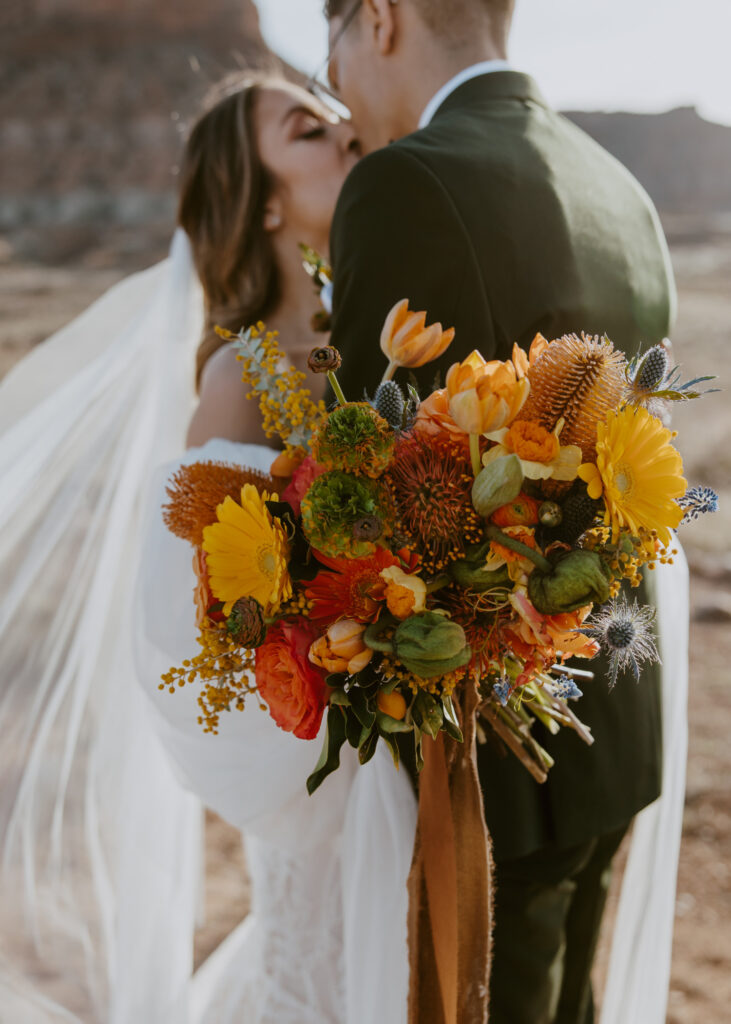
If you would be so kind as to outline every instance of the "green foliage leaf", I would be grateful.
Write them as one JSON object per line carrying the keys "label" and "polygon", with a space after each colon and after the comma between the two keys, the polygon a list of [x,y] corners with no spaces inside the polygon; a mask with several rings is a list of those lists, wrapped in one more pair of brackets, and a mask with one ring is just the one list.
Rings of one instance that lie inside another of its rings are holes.
{"label": "green foliage leaf", "polygon": [[366,727],[371,730],[376,721],[376,714],[369,699],[369,695],[361,689],[357,687],[352,687],[349,692],[349,701],[355,715],[362,726]]}
{"label": "green foliage leaf", "polygon": [[423,732],[436,739],[442,727],[443,721],[443,711],[441,706],[432,695],[421,689],[416,698],[412,710],[413,719],[420,725]]}
{"label": "green foliage leaf", "polygon": [[340,763],[340,751],[345,741],[345,712],[337,706],[330,706],[328,711],[326,729],[323,745],[320,757],[314,770],[307,780],[307,791],[311,796],[326,777],[337,769]]}
{"label": "green foliage leaf", "polygon": [[458,742],[463,742],[464,738],[462,733],[451,696],[447,696],[442,698],[442,703],[444,718],[444,729],[450,737]]}
{"label": "green foliage leaf", "polygon": [[378,731],[374,730],[366,734],[358,749],[358,758],[361,765],[366,764],[374,755],[379,738]]}
{"label": "green foliage leaf", "polygon": [[385,714],[378,709],[376,712],[376,721],[379,731],[383,734],[388,734],[410,732],[413,728],[412,724],[392,718],[391,716]]}
{"label": "green foliage leaf", "polygon": [[381,734],[384,741],[390,750],[395,767],[399,768],[400,762],[400,753],[397,741],[394,734],[385,734]]}

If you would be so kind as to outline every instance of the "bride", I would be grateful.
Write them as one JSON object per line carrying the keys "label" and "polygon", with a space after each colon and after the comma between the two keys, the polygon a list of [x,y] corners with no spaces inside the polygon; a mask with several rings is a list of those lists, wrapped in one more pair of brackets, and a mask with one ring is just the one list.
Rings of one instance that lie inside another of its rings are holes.
{"label": "bride", "polygon": [[[217,738],[200,730],[193,686],[172,694],[157,689],[158,676],[194,649],[193,577],[187,546],[164,530],[160,515],[166,478],[181,463],[210,458],[267,470],[274,455],[261,434],[255,403],[247,402],[233,351],[212,330],[218,324],[234,329],[261,318],[278,331],[291,362],[301,367],[317,339],[306,327],[318,304],[297,253],[302,240],[325,252],[337,192],[357,154],[351,130],[304,92],[276,79],[251,78],[226,87],[191,132],[181,176],[179,224],[168,261],[123,282],[9,373],[2,386],[0,412],[0,554],[6,586],[0,622],[5,678],[0,703],[0,833],[3,845],[0,953],[0,1003],[12,1024],[64,1021],[167,1024],[193,1022],[400,1024],[407,1019],[406,888],[417,811],[410,785],[381,748],[365,769],[348,760],[309,798],[302,785],[318,757],[320,741],[304,742],[284,733],[255,704],[224,718]],[[251,914],[195,973],[192,969],[193,933],[201,908],[202,807],[211,807],[243,832],[253,893]],[[636,912],[657,843],[663,801],[639,820],[610,992],[639,968],[621,957],[636,934]]]}
{"label": "bride", "polygon": [[[0,445],[3,579],[8,582],[0,624],[6,677],[0,702],[0,831],[3,841],[0,967],[0,1003],[12,1024],[60,1021],[167,1024],[204,1021],[291,1024],[406,1019],[406,892],[416,815],[412,786],[384,754],[358,773],[349,761],[310,799],[303,785],[319,756],[320,741],[305,742],[281,731],[253,702],[244,713],[225,716],[218,737],[202,734],[192,686],[171,695],[157,689],[160,674],[192,650],[195,635],[192,568],[187,546],[163,530],[164,481],[181,462],[221,458],[267,470],[276,453],[264,443],[255,403],[247,402],[234,352],[212,330],[217,323],[234,329],[265,317],[298,368],[321,337],[307,327],[319,301],[301,265],[298,241],[325,251],[337,193],[358,152],[352,130],[306,92],[275,78],[251,77],[221,86],[216,100],[191,131],[181,171],[179,229],[166,262],[123,282],[14,369],[3,382]],[[193,931],[200,915],[202,810],[206,804],[244,832],[253,894],[250,916],[192,977]]]}

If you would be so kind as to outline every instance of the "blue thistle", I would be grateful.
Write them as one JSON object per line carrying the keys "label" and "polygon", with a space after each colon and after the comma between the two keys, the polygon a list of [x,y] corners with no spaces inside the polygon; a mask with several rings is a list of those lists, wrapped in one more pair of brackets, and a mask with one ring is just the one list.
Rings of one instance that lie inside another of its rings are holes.
{"label": "blue thistle", "polygon": [[640,677],[640,665],[645,662],[660,662],[659,656],[652,630],[652,624],[655,618],[655,609],[648,606],[640,606],[636,599],[630,604],[624,594],[606,604],[590,621],[589,625],[576,631],[598,641],[602,649],[609,656],[609,688],[613,688],[620,672],[630,668],[637,682]]}
{"label": "blue thistle", "polygon": [[493,693],[502,706],[506,706],[512,689],[510,680],[504,677],[498,682],[493,685]]}
{"label": "blue thistle", "polygon": [[583,694],[572,678],[565,676],[561,676],[553,681],[551,687],[554,697],[565,700],[580,698]]}
{"label": "blue thistle", "polygon": [[696,520],[701,515],[718,511],[719,506],[717,494],[712,488],[700,486],[690,488],[685,495],[678,499],[677,503],[685,512],[682,522],[684,524]]}

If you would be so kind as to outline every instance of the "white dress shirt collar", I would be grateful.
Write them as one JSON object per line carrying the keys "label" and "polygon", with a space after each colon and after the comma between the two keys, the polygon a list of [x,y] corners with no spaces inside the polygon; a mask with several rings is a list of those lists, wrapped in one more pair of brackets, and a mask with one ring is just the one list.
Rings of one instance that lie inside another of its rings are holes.
{"label": "white dress shirt collar", "polygon": [[418,124],[419,129],[426,127],[431,121],[435,113],[450,94],[463,84],[473,78],[496,71],[508,71],[513,69],[507,60],[499,59],[493,59],[474,64],[464,69],[443,85],[431,99],[424,110]]}

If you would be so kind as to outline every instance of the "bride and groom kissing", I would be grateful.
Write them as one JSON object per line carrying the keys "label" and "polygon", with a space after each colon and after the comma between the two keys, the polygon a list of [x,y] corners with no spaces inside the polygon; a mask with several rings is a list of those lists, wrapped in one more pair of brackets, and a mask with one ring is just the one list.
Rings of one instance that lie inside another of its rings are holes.
{"label": "bride and groom kissing", "polygon": [[[187,459],[221,459],[268,471],[271,460],[254,403],[243,401],[240,363],[215,328],[237,329],[261,319],[278,331],[288,358],[300,369],[322,337],[308,326],[316,305],[297,247],[301,241],[329,255],[333,268],[332,344],[344,355],[339,381],[349,399],[373,393],[381,375],[371,355],[387,312],[401,298],[457,332],[446,356],[415,374],[422,388],[476,347],[489,359],[508,359],[516,342],[526,348],[538,331],[551,339],[570,332],[607,335],[629,355],[667,336],[675,307],[668,252],[651,201],[623,167],[546,103],[533,79],[510,66],[506,53],[514,0],[328,0],[330,85],[352,114],[352,123],[339,121],[316,97],[277,78],[256,77],[223,86],[216,101],[192,129],[181,168],[179,219],[203,294],[203,321],[186,324],[197,333],[198,404],[189,426]],[[198,729],[193,686],[172,699],[156,690],[158,679],[193,635],[189,596],[192,578],[178,541],[163,532],[158,501],[143,568],[135,657],[154,730],[177,774],[167,798],[179,800],[176,784],[243,830],[253,888],[252,915],[197,972],[191,996],[187,986],[192,937],[178,921],[192,925],[197,864],[190,803],[166,809],[126,819],[121,846],[138,868],[167,821],[176,870],[154,874],[155,923],[167,937],[162,949],[129,927],[124,970],[116,963],[105,1020],[269,1024],[399,1024],[406,1019],[406,889],[416,814],[410,781],[379,753],[362,772],[347,764],[310,799],[301,784],[314,763],[311,746],[283,733],[255,708],[228,717],[214,741]],[[656,801],[661,791],[661,680],[659,666],[647,666],[639,685],[623,677],[610,694],[600,661],[580,705],[597,742],[589,748],[567,730],[540,739],[556,762],[543,786],[489,740],[478,750],[478,767],[494,861],[494,923],[489,1017],[491,1024],[589,1024],[594,1018],[591,971],[614,856],[636,813]],[[158,359],[139,388],[168,389],[163,426],[168,440],[187,404],[169,396],[186,365]],[[626,1008],[615,1017],[624,1024],[661,1024],[666,995],[659,984],[640,1012]],[[148,910],[119,870],[121,912]],[[655,956],[668,967],[670,935],[655,936]],[[137,468],[160,447],[152,432],[149,450],[138,442]],[[136,792],[163,785],[160,763]],[[138,757],[146,726],[140,719],[132,730]],[[139,360],[153,349],[154,332],[141,340]],[[313,398],[325,397],[321,375],[312,383]]]}

